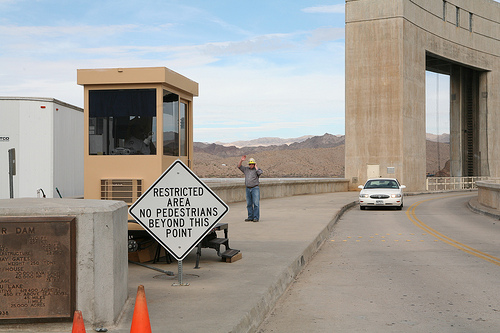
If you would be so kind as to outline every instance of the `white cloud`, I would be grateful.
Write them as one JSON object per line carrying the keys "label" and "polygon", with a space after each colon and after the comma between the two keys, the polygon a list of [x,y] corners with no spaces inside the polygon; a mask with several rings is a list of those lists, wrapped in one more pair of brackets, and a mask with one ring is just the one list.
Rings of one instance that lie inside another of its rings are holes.
{"label": "white cloud", "polygon": [[6,5],[13,4],[18,2],[22,2],[19,0],[0,0],[0,5]]}
{"label": "white cloud", "polygon": [[[186,57],[203,58],[211,58],[214,62],[216,57],[251,54],[275,51],[276,50],[288,49],[297,47],[297,43],[291,41],[293,34],[270,34],[258,36],[252,38],[236,41],[215,42],[196,45],[181,46],[163,45],[145,45],[147,46],[129,45],[111,46],[91,48],[81,48],[80,52],[91,54],[99,54],[112,57],[124,54],[134,54],[137,56],[148,54],[153,55],[158,58],[165,57],[186,59]],[[204,63],[207,63],[205,59]]]}
{"label": "white cloud", "polygon": [[247,30],[239,28],[239,27],[232,24],[227,23],[227,22],[222,20],[218,18],[211,18],[210,21],[218,25],[228,31],[239,34],[244,35],[251,35],[251,32]]}
{"label": "white cloud", "polygon": [[288,40],[291,35],[287,34],[271,34],[269,35],[263,35],[240,41],[233,41],[214,43],[209,43],[202,46],[204,52],[211,54],[215,54],[219,55],[226,54],[224,55],[233,54],[246,54],[260,52],[266,52],[281,49],[289,48],[293,46]]}
{"label": "white cloud", "polygon": [[200,96],[194,100],[195,124],[195,141],[218,141],[231,142],[243,137],[278,136],[269,133],[278,133],[286,129],[299,135],[308,134],[322,134],[335,131],[335,134],[342,134],[344,130],[344,79],[341,74],[329,73],[320,73],[292,74],[293,69],[254,63],[250,65],[239,64],[226,68],[207,67],[194,70],[195,75],[189,77],[200,84]]}
{"label": "white cloud", "polygon": [[245,30],[244,26],[234,25],[221,20],[210,20],[237,35],[218,35],[220,28],[213,37],[199,36],[191,30],[183,31],[174,23],[164,21],[159,25],[134,23],[118,24],[114,25],[64,24],[57,26],[36,26],[0,25],[0,39],[2,43],[0,50],[0,90],[2,95],[52,97],[77,106],[83,107],[83,88],[76,83],[77,69],[129,67],[167,67],[199,83],[200,95],[194,99],[194,135],[196,141],[234,141],[243,137],[250,138],[278,135],[284,137],[329,133],[343,134],[344,106],[343,52],[336,41],[344,37],[344,28],[324,28],[305,30],[288,29],[289,33],[256,34]]}
{"label": "white cloud", "polygon": [[51,38],[65,36],[73,37],[78,36],[84,36],[96,38],[96,37],[100,38],[103,36],[111,36],[120,33],[129,32],[137,29],[140,26],[129,24],[123,25],[106,25],[100,26],[80,25],[74,26],[70,25],[66,26],[27,26],[5,25],[0,26],[0,35],[17,38],[32,39],[36,39],[41,36],[45,38]]}
{"label": "white cloud", "polygon": [[330,13],[343,14],[345,11],[345,5],[343,4],[338,4],[334,5],[330,5],[320,6],[309,7],[302,9],[303,12],[310,13],[323,13],[332,14]]}
{"label": "white cloud", "polygon": [[310,37],[308,38],[308,42],[314,45],[322,44],[325,42],[337,40],[345,38],[345,28],[330,27],[326,28],[320,28],[313,30]]}
{"label": "white cloud", "polygon": [[[243,138],[255,138],[263,136],[274,136],[289,137],[310,134],[320,135],[326,132],[342,135],[344,122],[344,98],[343,75],[331,73],[317,73],[293,74],[293,67],[285,68],[258,61],[221,67],[217,66],[181,67],[169,62],[160,63],[138,59],[134,61],[122,61],[131,67],[166,66],[199,83],[200,96],[194,98],[194,140],[211,142],[220,141],[230,142]],[[98,60],[51,62],[44,61],[28,62],[23,59],[9,61],[15,68],[0,65],[1,78],[0,89],[3,95],[52,97],[82,107],[83,103],[83,88],[76,83],[76,68],[88,68],[121,67],[115,63]]]}

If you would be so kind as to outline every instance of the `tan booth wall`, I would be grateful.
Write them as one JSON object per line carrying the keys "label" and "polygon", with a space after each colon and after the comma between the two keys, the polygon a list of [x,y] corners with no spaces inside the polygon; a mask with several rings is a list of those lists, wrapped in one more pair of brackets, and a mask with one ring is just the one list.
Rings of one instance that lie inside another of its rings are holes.
{"label": "tan booth wall", "polygon": [[[78,84],[84,85],[84,124],[85,128],[84,135],[84,198],[89,199],[101,199],[101,180],[108,179],[140,180],[142,186],[138,189],[134,188],[132,202],[127,202],[129,205],[143,192],[152,185],[157,178],[177,159],[181,159],[187,166],[192,167],[193,145],[193,97],[198,95],[198,84],[166,68],[158,67],[158,68],[88,69],[78,70]],[[157,120],[156,128],[157,142],[157,155],[89,155],[89,112],[88,108],[89,102],[88,98],[90,90],[100,90],[102,89],[156,89],[156,100]],[[163,156],[163,88],[178,95],[180,99],[188,104],[186,129],[188,133],[187,156]]]}

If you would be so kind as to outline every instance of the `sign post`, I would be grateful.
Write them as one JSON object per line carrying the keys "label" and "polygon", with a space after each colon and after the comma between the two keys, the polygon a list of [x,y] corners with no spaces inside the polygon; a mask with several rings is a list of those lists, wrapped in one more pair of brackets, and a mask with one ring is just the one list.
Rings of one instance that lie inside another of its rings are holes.
{"label": "sign post", "polygon": [[10,194],[10,198],[14,198],[14,193],[13,176],[16,175],[16,169],[15,152],[15,148],[12,148],[8,150],[9,164],[9,180]]}
{"label": "sign post", "polygon": [[140,225],[179,262],[179,285],[182,285],[182,261],[215,226],[229,210],[228,206],[180,160],[176,160],[137,200],[130,208],[129,212]]}

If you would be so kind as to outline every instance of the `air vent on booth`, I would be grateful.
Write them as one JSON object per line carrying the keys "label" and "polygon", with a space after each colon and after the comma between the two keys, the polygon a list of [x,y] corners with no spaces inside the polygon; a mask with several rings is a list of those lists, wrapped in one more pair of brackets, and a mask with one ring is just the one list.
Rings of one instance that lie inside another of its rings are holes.
{"label": "air vent on booth", "polygon": [[101,200],[120,200],[125,202],[130,207],[142,194],[142,180],[138,179],[101,179]]}

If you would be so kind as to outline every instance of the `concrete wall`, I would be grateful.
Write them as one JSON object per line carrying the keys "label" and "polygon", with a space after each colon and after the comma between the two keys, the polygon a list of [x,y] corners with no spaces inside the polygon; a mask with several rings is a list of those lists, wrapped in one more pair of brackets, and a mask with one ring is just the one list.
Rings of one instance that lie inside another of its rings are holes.
{"label": "concrete wall", "polygon": [[113,324],[120,314],[128,296],[128,289],[127,205],[121,201],[103,201],[97,200],[24,198],[22,199],[6,199],[0,200],[0,216],[76,216],[76,308],[82,311],[86,325],[105,326]]}
{"label": "concrete wall", "polygon": [[482,205],[499,210],[500,210],[500,183],[491,182],[487,181],[476,182],[478,189],[478,200]]}
{"label": "concrete wall", "polygon": [[[299,195],[338,192],[348,191],[349,180],[345,179],[322,178],[302,179],[260,179],[260,189],[261,199],[275,198]],[[244,179],[202,179],[204,183],[212,189],[216,193],[218,197],[226,203],[246,201],[246,193]]]}
{"label": "concrete wall", "polygon": [[[425,145],[425,84],[426,54],[430,53],[447,60],[482,72],[479,96],[484,99],[479,101],[479,124],[485,127],[480,130],[485,135],[480,140],[479,154],[483,161],[480,169],[484,176],[500,177],[500,96],[495,93],[500,83],[500,4],[490,0],[458,0],[446,2],[446,13],[443,12],[443,0],[346,0],[346,166],[345,177],[351,181],[350,187],[354,188],[366,180],[369,166],[378,166],[379,176],[394,176],[408,187],[408,191],[422,191],[425,187],[426,158]],[[394,167],[395,174],[388,174],[387,167]],[[456,25],[456,8],[459,8],[459,21]],[[469,13],[472,13],[472,30],[469,25]]]}

